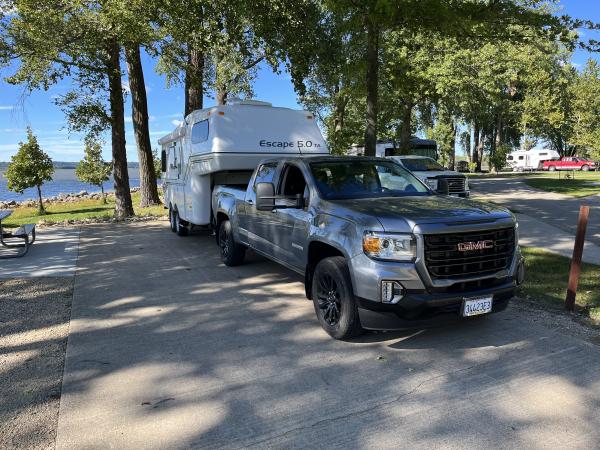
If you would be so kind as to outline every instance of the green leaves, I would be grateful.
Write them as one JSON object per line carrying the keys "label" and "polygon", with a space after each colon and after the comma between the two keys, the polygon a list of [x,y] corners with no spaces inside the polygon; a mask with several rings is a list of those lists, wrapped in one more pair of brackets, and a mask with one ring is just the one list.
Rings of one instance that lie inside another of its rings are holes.
{"label": "green leaves", "polygon": [[112,164],[104,161],[102,157],[102,150],[100,142],[91,141],[87,141],[84,152],[85,155],[76,168],[76,175],[79,180],[97,186],[102,186],[103,183],[108,180],[112,171]]}
{"label": "green leaves", "polygon": [[28,138],[26,143],[19,143],[19,151],[12,157],[5,174],[7,181],[8,189],[18,193],[23,193],[24,189],[41,186],[46,181],[50,181],[54,172],[54,167],[50,158],[40,147],[30,127],[27,131]]}

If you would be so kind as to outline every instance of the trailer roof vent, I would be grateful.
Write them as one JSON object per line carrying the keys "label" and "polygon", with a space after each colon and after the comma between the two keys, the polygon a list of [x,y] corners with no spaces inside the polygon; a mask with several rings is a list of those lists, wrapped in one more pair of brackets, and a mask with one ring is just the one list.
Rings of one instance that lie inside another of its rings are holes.
{"label": "trailer roof vent", "polygon": [[271,107],[273,103],[256,100],[251,99],[247,99],[243,100],[242,99],[236,97],[229,99],[227,101],[228,106],[229,105],[244,105],[263,106],[267,106]]}

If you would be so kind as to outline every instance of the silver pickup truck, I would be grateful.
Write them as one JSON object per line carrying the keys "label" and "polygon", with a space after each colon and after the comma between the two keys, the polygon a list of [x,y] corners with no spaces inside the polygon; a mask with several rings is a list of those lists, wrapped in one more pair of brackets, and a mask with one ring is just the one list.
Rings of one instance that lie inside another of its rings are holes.
{"label": "silver pickup truck", "polygon": [[215,187],[212,202],[218,242],[224,263],[231,266],[241,264],[248,248],[299,273],[304,275],[306,296],[313,301],[318,319],[324,329],[334,338],[343,339],[358,335],[366,329],[386,330],[407,328],[469,317],[504,310],[524,276],[524,266],[518,243],[517,224],[513,215],[504,208],[435,193],[399,164],[383,158],[325,156],[321,157],[298,157],[264,161],[257,167],[246,189],[227,186]]}

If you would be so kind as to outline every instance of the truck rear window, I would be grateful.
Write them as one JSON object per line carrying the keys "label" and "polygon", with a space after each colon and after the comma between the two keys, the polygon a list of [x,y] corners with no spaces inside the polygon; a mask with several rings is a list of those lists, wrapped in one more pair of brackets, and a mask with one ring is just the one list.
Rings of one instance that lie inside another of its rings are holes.
{"label": "truck rear window", "polygon": [[373,197],[400,196],[428,195],[431,193],[426,186],[408,171],[397,164],[392,162],[368,161],[344,161],[315,162],[310,164],[316,184],[323,198],[328,199],[366,198]]}

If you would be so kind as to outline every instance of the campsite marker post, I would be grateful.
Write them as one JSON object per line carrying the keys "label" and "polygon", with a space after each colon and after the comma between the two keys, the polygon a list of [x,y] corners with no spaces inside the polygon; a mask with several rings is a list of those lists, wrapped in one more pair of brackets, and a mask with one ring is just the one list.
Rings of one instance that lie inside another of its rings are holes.
{"label": "campsite marker post", "polygon": [[579,214],[577,230],[572,258],[570,267],[570,271],[568,283],[567,293],[565,301],[565,308],[569,311],[573,311],[575,303],[576,293],[578,285],[581,268],[581,264],[586,231],[589,213],[589,206],[581,205]]}

